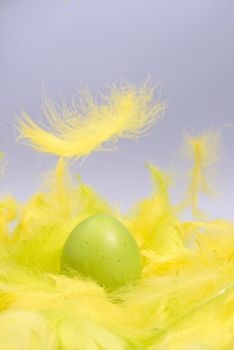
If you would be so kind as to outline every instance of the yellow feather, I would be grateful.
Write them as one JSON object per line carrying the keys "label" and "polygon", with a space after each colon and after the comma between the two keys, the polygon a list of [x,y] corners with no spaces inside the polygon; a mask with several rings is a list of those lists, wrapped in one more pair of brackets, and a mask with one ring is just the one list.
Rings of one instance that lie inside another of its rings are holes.
{"label": "yellow feather", "polygon": [[130,85],[118,88],[113,86],[109,97],[102,96],[102,105],[98,104],[89,94],[85,94],[80,102],[73,101],[71,107],[64,104],[58,108],[51,99],[45,99],[43,110],[47,120],[49,127],[41,127],[34,122],[25,111],[22,113],[24,118],[19,120],[20,135],[30,143],[32,147],[42,152],[51,153],[61,156],[74,157],[80,157],[85,156],[96,150],[104,150],[108,141],[116,143],[119,138],[137,138],[148,130],[162,114],[165,109],[165,102],[152,102],[154,90],[146,84],[141,87],[137,87]]}
{"label": "yellow feather", "polygon": [[8,195],[4,197],[6,198],[1,199],[0,202],[0,241],[2,240],[9,241],[10,237],[11,230],[10,226],[16,219],[18,215],[18,204],[16,200],[10,195]]}
{"label": "yellow feather", "polygon": [[220,134],[216,131],[210,131],[200,135],[196,137],[189,135],[186,136],[185,143],[183,148],[185,153],[193,160],[193,167],[191,171],[190,179],[190,183],[188,187],[186,197],[184,201],[180,204],[179,209],[183,209],[191,204],[193,216],[199,218],[204,218],[204,214],[202,210],[199,209],[199,193],[202,193],[206,195],[213,194],[214,192],[212,188],[209,184],[206,179],[206,175],[208,168],[214,164],[218,159],[218,150],[220,142]]}

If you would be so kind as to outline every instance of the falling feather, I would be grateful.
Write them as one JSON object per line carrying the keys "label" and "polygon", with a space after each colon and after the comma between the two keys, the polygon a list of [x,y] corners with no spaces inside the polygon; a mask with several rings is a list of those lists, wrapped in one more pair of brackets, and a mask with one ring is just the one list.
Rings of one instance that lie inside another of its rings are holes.
{"label": "falling feather", "polygon": [[20,135],[23,138],[35,149],[44,152],[66,157],[79,157],[86,156],[96,150],[105,150],[108,142],[115,143],[121,138],[136,138],[142,135],[162,116],[165,109],[165,103],[160,101],[156,102],[153,101],[154,89],[145,84],[141,87],[137,87],[133,85],[112,88],[109,96],[100,95],[102,103],[101,106],[89,93],[84,93],[79,102],[73,100],[71,106],[64,104],[57,106],[51,99],[45,98],[43,111],[47,121],[47,126],[40,126],[30,118],[26,112],[22,112],[23,118],[18,119]]}

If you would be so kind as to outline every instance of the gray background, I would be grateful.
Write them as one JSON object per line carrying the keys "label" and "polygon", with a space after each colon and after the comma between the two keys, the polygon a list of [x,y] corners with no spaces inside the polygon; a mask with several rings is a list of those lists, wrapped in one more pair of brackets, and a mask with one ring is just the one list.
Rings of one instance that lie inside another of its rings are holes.
{"label": "gray background", "polygon": [[[164,121],[159,123],[151,132],[150,136],[141,139],[137,142],[122,140],[119,151],[95,153],[88,158],[83,165],[79,162],[73,165],[72,171],[81,173],[84,180],[116,205],[125,209],[150,191],[150,179],[143,163],[151,161],[165,169],[180,172],[188,167],[178,154],[185,130],[196,133],[212,128],[222,128],[223,138],[220,163],[214,179],[221,195],[210,201],[202,199],[202,207],[211,213],[211,217],[234,218],[234,191],[233,187],[234,177],[233,155],[234,147],[234,130],[224,125],[234,124],[234,68],[234,2],[230,0],[147,0],[143,1],[131,0],[110,1],[70,0],[0,0],[0,150],[6,152],[9,162],[6,176],[0,181],[1,195],[12,191],[19,200],[26,200],[39,186],[42,172],[55,166],[55,157],[43,155],[34,152],[20,143],[16,143],[13,112],[18,113],[23,106],[36,121],[41,118],[41,100],[43,89],[58,102],[63,95],[68,101],[76,88],[88,86],[92,92],[100,90],[105,92],[107,85],[113,82],[117,83],[123,78],[135,83],[140,83],[150,74],[153,83],[161,82],[162,97],[168,101],[168,108]],[[181,178],[177,188],[172,189],[172,196],[175,201],[184,187]]]}

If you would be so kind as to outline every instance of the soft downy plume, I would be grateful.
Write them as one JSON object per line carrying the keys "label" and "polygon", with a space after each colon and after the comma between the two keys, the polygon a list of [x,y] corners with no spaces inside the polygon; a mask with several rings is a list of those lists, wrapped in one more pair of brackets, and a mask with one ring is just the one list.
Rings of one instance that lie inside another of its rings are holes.
{"label": "soft downy plume", "polygon": [[[12,195],[8,194],[7,194],[2,198],[0,198],[0,240],[8,241],[10,240],[11,228],[11,224],[16,220],[18,213],[18,205],[19,205],[16,200]],[[4,152],[0,152],[0,180],[2,179],[1,178],[4,174],[6,170],[7,162],[5,158]]]}
{"label": "soft downy plume", "polygon": [[182,210],[191,205],[193,216],[199,219],[204,217],[204,213],[199,207],[199,194],[208,195],[213,195],[215,192],[211,185],[207,180],[207,172],[219,159],[220,135],[218,131],[210,130],[199,135],[195,137],[189,134],[186,135],[185,140],[183,147],[183,152],[187,157],[193,161],[193,166],[190,172],[190,180],[186,194],[185,199],[178,206],[178,210]]}
{"label": "soft downy plume", "polygon": [[12,232],[11,225],[14,224],[14,223],[18,216],[19,208],[19,204],[16,200],[12,195],[5,195],[5,197],[0,199],[0,240],[9,241],[11,240],[11,230]]}
{"label": "soft downy plume", "polygon": [[43,107],[43,111],[47,121],[47,126],[39,126],[26,112],[22,112],[23,118],[18,120],[20,135],[35,149],[43,152],[50,153],[65,157],[81,157],[86,156],[96,150],[104,150],[108,149],[108,142],[112,143],[116,143],[119,138],[137,138],[145,133],[163,114],[166,104],[160,101],[153,102],[154,89],[146,83],[140,87],[132,85],[127,85],[118,87],[112,86],[109,96],[98,95],[98,98],[94,98],[88,93],[83,93],[78,101],[74,99],[69,107],[65,102],[60,106],[56,105],[51,99],[45,98]]}

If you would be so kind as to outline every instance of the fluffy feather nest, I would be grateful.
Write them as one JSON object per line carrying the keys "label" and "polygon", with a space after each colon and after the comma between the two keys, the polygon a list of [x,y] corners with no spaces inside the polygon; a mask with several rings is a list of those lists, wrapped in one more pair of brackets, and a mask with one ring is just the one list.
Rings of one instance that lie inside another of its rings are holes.
{"label": "fluffy feather nest", "polygon": [[[128,214],[121,214],[79,179],[75,184],[70,177],[66,161],[61,158],[54,173],[48,177],[44,186],[24,205],[18,204],[13,197],[6,197],[0,200],[0,350],[146,350],[184,350],[193,349],[232,350],[234,342],[234,253],[234,224],[221,219],[212,221],[200,218],[199,193],[205,193],[210,186],[206,174],[209,166],[217,159],[215,155],[216,137],[210,133],[195,137],[187,136],[187,144],[193,162],[187,194],[180,204],[174,206],[170,200],[168,189],[170,183],[169,176],[153,165],[147,165],[154,184],[151,196],[140,201]],[[133,234],[139,247],[143,265],[143,278],[137,286],[131,286],[109,293],[93,281],[79,277],[70,278],[59,274],[60,257],[64,242],[74,226],[85,218],[98,213],[108,213],[117,217]],[[23,135],[39,149],[61,155],[78,156],[88,154],[110,138],[126,134],[136,136],[146,121],[147,128],[152,120],[152,111],[162,111],[162,106],[148,108],[148,97],[139,93],[130,97],[118,92],[113,94],[107,105],[100,107],[90,101],[87,108],[88,121],[77,118],[77,112],[68,111],[69,118],[62,119],[49,105],[49,118],[54,134],[39,128],[29,117],[21,123]],[[184,223],[178,218],[181,210],[188,207],[192,209],[196,219]],[[89,134],[88,142],[79,142]],[[142,122],[136,124],[137,114]]]}

